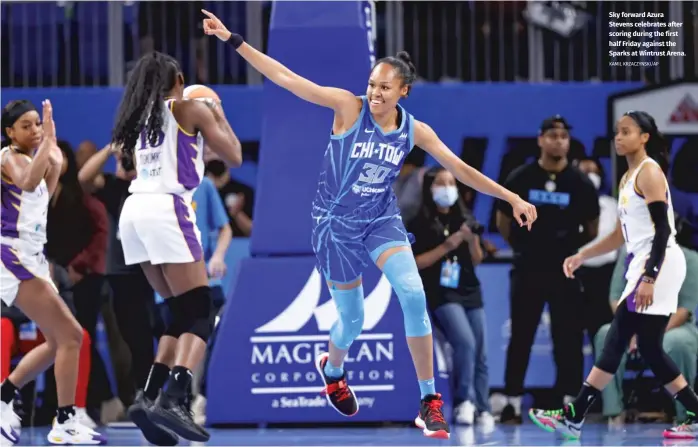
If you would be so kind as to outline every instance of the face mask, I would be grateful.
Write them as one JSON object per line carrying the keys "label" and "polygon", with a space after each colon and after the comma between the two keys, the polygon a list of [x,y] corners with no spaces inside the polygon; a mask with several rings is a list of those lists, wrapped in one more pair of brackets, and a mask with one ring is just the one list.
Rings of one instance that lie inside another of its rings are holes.
{"label": "face mask", "polygon": [[453,205],[456,201],[458,197],[458,190],[456,186],[447,186],[443,187],[435,187],[432,191],[434,201],[438,206],[443,207],[449,207]]}
{"label": "face mask", "polygon": [[593,173],[589,173],[588,176],[590,180],[593,184],[598,191],[601,185],[601,178],[599,174]]}

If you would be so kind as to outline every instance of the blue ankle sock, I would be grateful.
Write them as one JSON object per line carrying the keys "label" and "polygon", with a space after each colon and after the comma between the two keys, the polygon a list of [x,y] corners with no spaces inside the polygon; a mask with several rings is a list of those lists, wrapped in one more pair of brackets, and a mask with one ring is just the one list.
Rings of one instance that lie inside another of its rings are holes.
{"label": "blue ankle sock", "polygon": [[435,382],[433,378],[426,380],[422,380],[418,381],[421,394],[421,399],[423,399],[428,395],[435,395],[436,393],[435,386]]}
{"label": "blue ankle sock", "polygon": [[333,379],[337,379],[341,377],[344,373],[343,365],[342,365],[338,367],[333,366],[328,360],[325,365],[324,367],[324,371],[325,375]]}

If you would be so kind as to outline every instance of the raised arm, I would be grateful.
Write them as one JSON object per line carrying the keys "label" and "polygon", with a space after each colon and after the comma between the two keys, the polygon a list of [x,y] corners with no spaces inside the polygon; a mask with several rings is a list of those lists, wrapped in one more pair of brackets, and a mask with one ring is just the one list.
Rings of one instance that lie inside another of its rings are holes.
{"label": "raised arm", "polygon": [[12,182],[23,191],[34,191],[40,183],[49,173],[49,168],[53,165],[62,162],[62,157],[51,154],[55,151],[61,151],[57,146],[55,127],[52,116],[53,111],[50,101],[46,100],[43,103],[42,119],[43,135],[43,139],[33,159],[23,154],[10,151],[6,155],[2,161],[2,172],[9,177]]}
{"label": "raised arm", "polygon": [[[526,225],[530,231],[530,227],[537,218],[537,213],[534,206],[526,202],[517,195],[487,177],[461,160],[445,145],[431,128],[425,123],[415,120],[415,144],[433,156],[441,165],[452,173],[461,183],[465,184],[482,193],[504,200],[512,205],[513,211],[513,216],[521,226]],[[522,221],[522,216],[526,216],[526,222]]]}
{"label": "raised arm", "polygon": [[242,57],[264,76],[279,86],[289,91],[300,98],[312,103],[332,109],[339,115],[345,116],[348,120],[354,112],[358,115],[357,107],[361,105],[354,94],[346,90],[330,87],[320,86],[296,74],[279,62],[245,43],[240,35],[230,32],[216,16],[208,11],[201,10],[208,18],[203,20],[204,32],[208,35],[214,35],[224,42],[231,43]]}
{"label": "raised arm", "polygon": [[99,174],[102,173],[102,169],[110,157],[117,152],[117,151],[113,145],[109,144],[88,159],[78,173],[78,179],[84,190],[90,190]]}
{"label": "raised arm", "polygon": [[186,100],[177,102],[173,108],[173,112],[178,120],[183,114],[185,121],[200,131],[208,147],[217,154],[230,166],[237,167],[242,164],[242,150],[241,143],[228,122],[220,105],[210,101]]}

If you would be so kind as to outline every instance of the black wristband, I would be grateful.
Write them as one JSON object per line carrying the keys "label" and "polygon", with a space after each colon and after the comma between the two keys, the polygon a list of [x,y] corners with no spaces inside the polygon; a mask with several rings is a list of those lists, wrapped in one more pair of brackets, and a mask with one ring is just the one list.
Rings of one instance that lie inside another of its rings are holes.
{"label": "black wristband", "polygon": [[226,43],[232,46],[237,50],[244,42],[244,41],[241,35],[235,33],[231,33],[230,37],[226,40]]}

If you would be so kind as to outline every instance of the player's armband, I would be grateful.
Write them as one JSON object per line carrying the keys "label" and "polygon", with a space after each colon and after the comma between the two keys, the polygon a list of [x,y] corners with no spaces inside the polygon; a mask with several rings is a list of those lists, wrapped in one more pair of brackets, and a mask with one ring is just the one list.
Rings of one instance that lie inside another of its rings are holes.
{"label": "player's armband", "polygon": [[650,255],[645,265],[645,269],[644,276],[649,278],[656,279],[665,256],[667,244],[671,231],[668,214],[668,203],[661,201],[656,201],[648,204],[649,212],[655,227],[655,235],[652,244]]}

